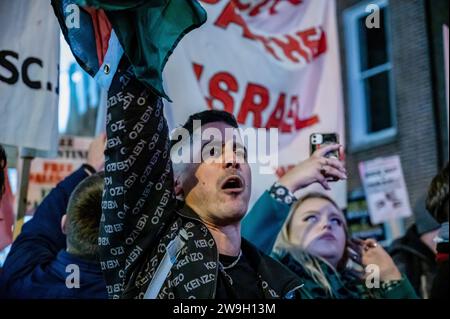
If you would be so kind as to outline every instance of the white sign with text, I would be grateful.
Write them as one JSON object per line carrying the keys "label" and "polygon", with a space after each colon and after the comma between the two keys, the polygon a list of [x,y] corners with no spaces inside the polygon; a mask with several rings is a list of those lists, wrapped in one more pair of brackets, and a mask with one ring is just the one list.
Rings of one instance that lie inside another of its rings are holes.
{"label": "white sign with text", "polygon": [[411,217],[412,213],[408,193],[399,156],[391,156],[393,157],[381,158],[359,163],[359,171],[366,195],[371,221],[375,225],[401,218]]}

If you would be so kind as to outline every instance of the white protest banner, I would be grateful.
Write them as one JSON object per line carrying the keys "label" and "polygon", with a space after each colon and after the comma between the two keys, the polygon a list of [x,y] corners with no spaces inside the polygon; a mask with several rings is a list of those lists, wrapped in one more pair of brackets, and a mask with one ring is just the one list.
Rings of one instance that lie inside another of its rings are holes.
{"label": "white protest banner", "polygon": [[392,221],[396,219],[410,217],[412,214],[408,193],[399,156],[391,156],[393,157],[382,158],[360,163],[359,170],[366,195],[368,205],[372,224],[376,225],[385,222]]}
{"label": "white protest banner", "polygon": [[32,162],[30,170],[30,176],[27,201],[27,215],[31,215],[44,198],[57,184],[87,161],[87,158],[89,146],[93,139],[84,137],[74,137],[66,136],[60,138],[58,153],[58,158],[50,159],[35,158]]}
{"label": "white protest banner", "polygon": [[42,151],[53,151],[57,148],[58,130],[58,93],[59,37],[59,27],[49,1],[14,0],[14,1],[0,1],[0,143],[20,146]]}
{"label": "white protest banner", "polygon": [[[189,115],[208,109],[224,110],[234,114],[241,127],[267,130],[274,127],[278,131],[279,143],[273,153],[271,145],[258,145],[257,161],[253,166],[253,201],[275,181],[294,165],[309,157],[309,136],[313,133],[338,133],[344,143],[344,120],[339,52],[335,5],[335,0],[200,0],[208,14],[208,21],[200,28],[188,34],[179,45],[169,60],[164,74],[166,89],[174,103],[165,109],[171,128],[183,124]],[[346,183],[338,183],[335,196],[340,205],[346,206]],[[266,152],[265,156],[261,155],[259,148]],[[254,144],[260,144],[257,138]]]}

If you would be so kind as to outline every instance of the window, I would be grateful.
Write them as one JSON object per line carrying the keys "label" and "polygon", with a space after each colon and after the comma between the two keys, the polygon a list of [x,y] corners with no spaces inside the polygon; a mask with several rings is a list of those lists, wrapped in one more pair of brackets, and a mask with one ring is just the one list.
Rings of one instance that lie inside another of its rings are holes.
{"label": "window", "polygon": [[389,23],[389,13],[388,0],[382,0],[376,1],[372,0],[368,2],[364,2],[348,9],[344,13],[345,34],[347,53],[348,83],[349,106],[348,111],[350,115],[350,149],[355,151],[390,142],[397,135],[397,128],[393,86],[392,59],[390,44]]}

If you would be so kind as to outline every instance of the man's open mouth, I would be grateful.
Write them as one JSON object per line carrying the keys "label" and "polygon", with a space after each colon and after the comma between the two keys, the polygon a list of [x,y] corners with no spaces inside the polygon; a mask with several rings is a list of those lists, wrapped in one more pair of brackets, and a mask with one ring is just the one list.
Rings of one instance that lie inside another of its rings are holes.
{"label": "man's open mouth", "polygon": [[221,189],[226,192],[229,193],[239,193],[243,192],[245,184],[243,180],[240,176],[234,175],[236,176],[231,176],[226,179],[222,184]]}

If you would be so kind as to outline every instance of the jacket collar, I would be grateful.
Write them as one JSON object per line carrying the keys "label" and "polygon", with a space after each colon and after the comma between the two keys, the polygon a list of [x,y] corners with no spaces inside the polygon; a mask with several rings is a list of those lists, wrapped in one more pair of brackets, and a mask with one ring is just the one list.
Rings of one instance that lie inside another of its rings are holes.
{"label": "jacket collar", "polygon": [[[302,284],[299,277],[289,269],[278,261],[268,256],[261,252],[253,245],[241,236],[241,248],[243,253],[250,265],[255,271],[259,275],[260,279],[264,281],[278,293],[282,294],[280,297],[284,298],[286,294],[299,288]],[[178,214],[183,217],[196,220],[203,224],[198,214],[190,207],[180,202]]]}
{"label": "jacket collar", "polygon": [[59,264],[64,266],[64,268],[68,265],[73,264],[77,265],[83,273],[103,274],[102,273],[99,261],[92,261],[83,259],[64,250],[61,250],[58,254],[56,258],[56,262]]}
{"label": "jacket collar", "polygon": [[198,214],[190,207],[188,205],[181,201],[178,201],[177,205],[178,209],[177,213],[181,216],[186,218],[193,219],[197,220],[203,223],[200,218]]}

